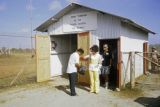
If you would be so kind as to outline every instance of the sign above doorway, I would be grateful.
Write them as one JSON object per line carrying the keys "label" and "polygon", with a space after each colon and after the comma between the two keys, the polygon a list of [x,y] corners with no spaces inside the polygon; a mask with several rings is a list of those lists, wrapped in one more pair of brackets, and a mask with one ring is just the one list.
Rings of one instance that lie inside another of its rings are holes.
{"label": "sign above doorway", "polygon": [[92,11],[93,12],[86,12],[74,14],[65,15],[63,18],[63,32],[70,32],[83,31],[92,30],[96,30],[97,26],[97,13]]}

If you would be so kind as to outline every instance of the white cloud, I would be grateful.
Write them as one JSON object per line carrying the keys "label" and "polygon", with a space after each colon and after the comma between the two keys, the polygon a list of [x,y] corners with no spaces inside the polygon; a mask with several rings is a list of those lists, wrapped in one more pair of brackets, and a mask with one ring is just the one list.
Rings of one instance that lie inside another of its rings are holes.
{"label": "white cloud", "polygon": [[79,2],[79,0],[65,0],[69,3],[75,3]]}
{"label": "white cloud", "polygon": [[28,5],[30,4],[26,5],[26,9],[27,11],[34,10],[36,8],[32,6],[34,5]]}
{"label": "white cloud", "polygon": [[0,11],[3,11],[7,9],[6,4],[4,3],[2,4],[0,4]]}
{"label": "white cloud", "polygon": [[29,33],[30,30],[27,28],[22,28],[20,31],[20,32],[25,33]]}
{"label": "white cloud", "polygon": [[62,7],[62,5],[60,1],[56,0],[52,1],[49,5],[49,10],[54,10],[52,11],[60,10]]}

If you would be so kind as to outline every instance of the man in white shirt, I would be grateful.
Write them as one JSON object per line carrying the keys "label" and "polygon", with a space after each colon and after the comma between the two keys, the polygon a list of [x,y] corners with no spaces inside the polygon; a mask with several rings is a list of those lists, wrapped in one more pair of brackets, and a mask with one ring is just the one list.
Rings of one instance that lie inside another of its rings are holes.
{"label": "man in white shirt", "polygon": [[70,86],[71,96],[76,96],[75,86],[77,77],[77,69],[80,67],[79,62],[80,56],[83,55],[84,51],[84,50],[80,48],[81,49],[77,49],[77,51],[71,54],[70,58],[69,59],[67,70],[67,72],[69,75],[69,80]]}

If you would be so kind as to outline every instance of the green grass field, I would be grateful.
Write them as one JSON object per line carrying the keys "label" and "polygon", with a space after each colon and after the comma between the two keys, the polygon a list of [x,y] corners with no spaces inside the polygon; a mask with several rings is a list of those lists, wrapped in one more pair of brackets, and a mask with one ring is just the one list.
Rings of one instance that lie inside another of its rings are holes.
{"label": "green grass field", "polygon": [[35,57],[32,58],[30,53],[15,53],[17,54],[13,54],[9,56],[1,55],[0,56],[0,88],[2,88],[10,86],[10,84],[19,72],[21,72],[19,76],[16,80],[13,85],[17,85],[29,83],[32,83],[36,81],[36,64]]}

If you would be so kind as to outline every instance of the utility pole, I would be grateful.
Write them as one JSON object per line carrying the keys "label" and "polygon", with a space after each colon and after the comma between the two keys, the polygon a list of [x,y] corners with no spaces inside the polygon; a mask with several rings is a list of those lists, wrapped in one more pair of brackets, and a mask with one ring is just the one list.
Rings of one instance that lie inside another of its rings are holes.
{"label": "utility pole", "polygon": [[30,18],[30,30],[31,42],[31,52],[33,55],[33,47],[32,34],[32,19],[33,21],[32,16],[32,0],[29,0],[29,6]]}

